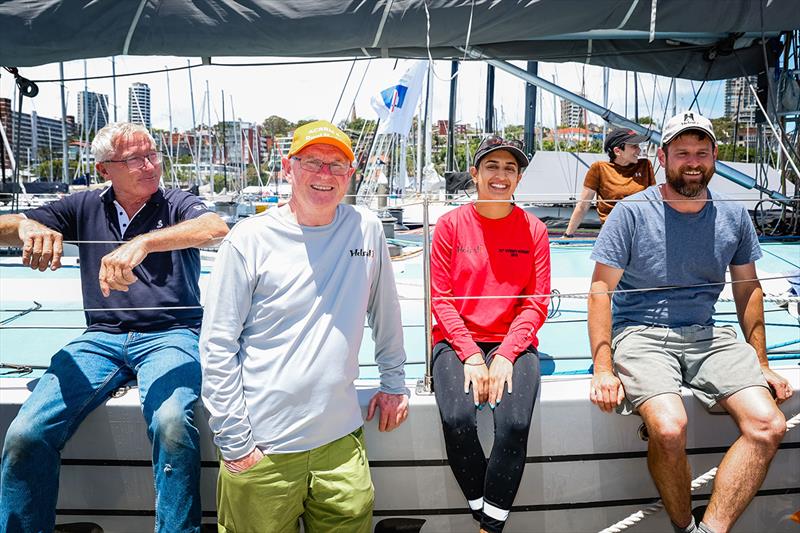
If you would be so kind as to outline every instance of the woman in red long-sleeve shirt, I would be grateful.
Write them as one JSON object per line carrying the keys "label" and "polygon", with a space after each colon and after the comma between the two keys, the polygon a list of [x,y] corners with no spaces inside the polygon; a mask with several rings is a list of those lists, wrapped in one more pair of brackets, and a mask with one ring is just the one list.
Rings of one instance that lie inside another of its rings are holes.
{"label": "woman in red long-sleeve shirt", "polygon": [[[431,267],[434,325],[433,374],[435,393],[441,416],[449,464],[483,533],[497,533],[502,531],[520,483],[525,463],[529,429],[540,380],[537,333],[546,320],[550,294],[550,263],[548,234],[543,222],[513,204],[512,195],[529,161],[517,144],[490,136],[481,143],[470,171],[477,188],[478,202],[459,207],[438,219],[432,241]],[[495,423],[495,440],[489,460],[485,458],[477,434],[476,415],[486,404],[492,409]],[[499,297],[490,299],[469,299],[476,296]]]}

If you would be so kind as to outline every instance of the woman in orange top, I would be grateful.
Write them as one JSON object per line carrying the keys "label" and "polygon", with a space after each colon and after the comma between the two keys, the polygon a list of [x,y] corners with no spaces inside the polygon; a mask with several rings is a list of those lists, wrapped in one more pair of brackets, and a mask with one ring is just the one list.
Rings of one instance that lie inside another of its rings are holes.
{"label": "woman in orange top", "polygon": [[568,226],[564,234],[564,238],[571,238],[580,225],[594,197],[598,194],[597,211],[602,224],[617,201],[655,184],[654,172],[650,161],[646,159],[639,159],[640,149],[639,144],[647,140],[647,136],[639,134],[626,128],[615,128],[607,136],[603,147],[611,161],[599,161],[592,164],[585,177],[583,191],[570,219]]}

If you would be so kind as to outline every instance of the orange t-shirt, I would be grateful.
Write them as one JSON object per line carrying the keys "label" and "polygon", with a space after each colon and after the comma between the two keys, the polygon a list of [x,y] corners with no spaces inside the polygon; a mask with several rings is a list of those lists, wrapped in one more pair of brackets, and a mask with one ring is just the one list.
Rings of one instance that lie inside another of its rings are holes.
{"label": "orange t-shirt", "polygon": [[654,172],[650,161],[646,159],[639,159],[637,163],[627,166],[621,166],[611,162],[601,161],[593,163],[587,172],[584,181],[584,187],[594,190],[598,194],[597,210],[601,223],[605,221],[615,204],[614,200],[619,200],[643,190],[650,186],[655,184]]}

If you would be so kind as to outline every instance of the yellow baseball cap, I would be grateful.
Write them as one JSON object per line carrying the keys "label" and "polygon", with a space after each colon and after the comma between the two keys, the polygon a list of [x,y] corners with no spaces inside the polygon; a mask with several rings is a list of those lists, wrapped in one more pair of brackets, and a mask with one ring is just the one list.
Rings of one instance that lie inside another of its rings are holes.
{"label": "yellow baseball cap", "polygon": [[327,144],[340,149],[348,158],[352,162],[354,158],[351,141],[348,135],[328,121],[322,120],[309,123],[297,128],[294,133],[288,156],[291,157],[307,146],[315,144]]}

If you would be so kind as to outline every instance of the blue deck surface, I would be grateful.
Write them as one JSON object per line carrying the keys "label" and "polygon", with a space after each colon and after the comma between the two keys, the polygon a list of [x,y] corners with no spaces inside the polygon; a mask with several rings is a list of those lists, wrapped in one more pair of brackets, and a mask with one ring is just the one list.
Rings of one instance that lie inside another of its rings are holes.
{"label": "blue deck surface", "polygon": [[[33,312],[6,325],[0,332],[0,362],[47,365],[52,354],[80,333],[85,320],[82,311],[64,311],[55,312]],[[591,364],[586,327],[586,299],[559,298],[552,303],[557,310],[539,332],[542,375],[588,373]],[[800,352],[800,327],[797,320],[773,303],[766,303],[767,345],[786,353],[775,358],[776,367],[786,364],[797,365]],[[410,379],[424,376],[424,330],[422,301],[416,300],[403,300],[401,306],[408,363],[405,371]],[[559,288],[559,278],[580,278],[585,280],[580,290],[588,290],[593,264],[589,259],[591,244],[575,244],[563,245],[556,243],[551,246],[553,287]],[[800,268],[800,244],[766,243],[761,245],[765,253],[757,265],[760,271],[779,277]],[[2,265],[0,275],[4,280],[59,279],[78,279],[78,267],[67,267],[55,272],[38,273],[26,268]],[[360,354],[362,378],[375,378],[378,374],[373,359],[374,347],[367,328]],[[34,304],[19,294],[1,294],[0,299],[0,322],[15,314],[4,310],[29,308]],[[405,281],[419,282],[422,276],[421,262],[405,262],[397,274],[398,283]],[[715,321],[737,326],[734,303],[719,303],[716,308]],[[75,301],[66,306],[61,302],[39,300],[44,309],[81,309],[81,302]]]}

